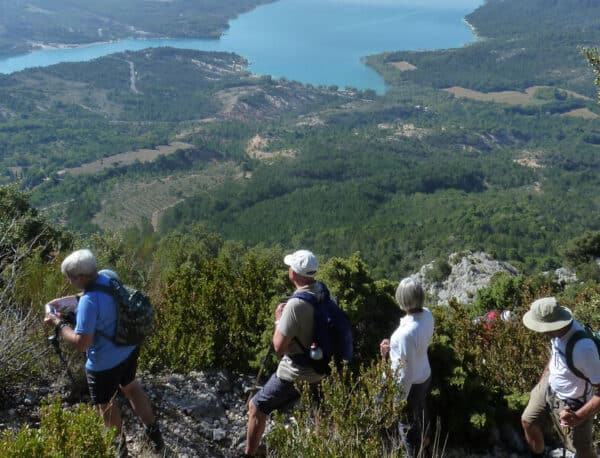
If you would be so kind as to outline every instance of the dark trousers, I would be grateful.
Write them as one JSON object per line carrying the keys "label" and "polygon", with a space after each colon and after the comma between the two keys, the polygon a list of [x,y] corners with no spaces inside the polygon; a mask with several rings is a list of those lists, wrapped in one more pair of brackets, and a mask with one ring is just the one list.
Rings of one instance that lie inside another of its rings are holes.
{"label": "dark trousers", "polygon": [[417,457],[421,448],[422,440],[428,436],[430,423],[426,402],[430,389],[431,379],[431,375],[424,383],[412,385],[407,398],[407,419],[406,423],[400,421],[398,426],[400,437],[404,445],[409,458],[413,458]]}

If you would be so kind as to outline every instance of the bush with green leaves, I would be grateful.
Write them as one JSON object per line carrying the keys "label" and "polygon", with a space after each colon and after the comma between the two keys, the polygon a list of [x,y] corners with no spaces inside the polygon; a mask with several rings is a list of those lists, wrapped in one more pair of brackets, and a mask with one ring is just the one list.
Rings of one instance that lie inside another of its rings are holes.
{"label": "bush with green leaves", "polygon": [[387,370],[387,363],[379,361],[368,366],[362,367],[357,375],[348,370],[344,370],[340,373],[335,371],[321,383],[320,402],[315,405],[309,388],[305,384],[300,405],[294,412],[290,422],[281,414],[275,415],[275,427],[267,436],[270,457],[336,458],[344,456],[361,457],[399,457],[403,455],[395,434],[395,429],[405,403],[401,401],[401,389],[392,374],[387,377],[381,377]]}
{"label": "bush with green leaves", "polygon": [[0,436],[0,449],[4,458],[45,458],[64,457],[81,458],[85,457],[94,458],[111,458],[115,456],[115,451],[112,444],[115,436],[114,429],[106,429],[101,418],[90,405],[80,404],[72,411],[64,410],[59,399],[46,401],[42,406],[40,429],[35,429],[25,425],[18,431],[5,430]]}
{"label": "bush with green leaves", "polygon": [[[442,426],[453,442],[467,440],[472,447],[485,446],[490,429],[496,425],[507,423],[519,428],[519,417],[528,400],[529,392],[537,382],[549,358],[549,341],[541,334],[532,332],[522,325],[521,319],[534,299],[553,294],[552,285],[537,278],[520,279],[521,288],[516,295],[506,295],[514,318],[510,321],[474,322],[471,309],[452,300],[449,307],[437,307],[433,309],[435,320],[435,332],[430,351],[433,378],[432,385],[432,408],[441,418]],[[519,305],[514,307],[516,297]],[[495,302],[493,309],[501,304]]]}
{"label": "bush with green leaves", "polygon": [[48,275],[58,250],[69,246],[70,236],[59,229],[52,227],[30,204],[28,195],[19,191],[16,185],[0,186],[0,401],[4,400],[11,391],[8,387],[39,374],[46,360],[43,356],[50,351],[42,329],[42,306],[48,299],[47,294],[58,290],[56,276]]}
{"label": "bush with green leaves", "polygon": [[479,290],[476,295],[470,310],[471,317],[480,316],[491,310],[517,310],[524,306],[528,306],[535,294],[544,294],[551,295],[557,288],[551,277],[544,275],[533,275],[528,277],[521,275],[515,276],[505,272],[499,272],[493,276],[488,287]]}
{"label": "bush with green leaves", "polygon": [[245,249],[234,244],[225,244],[216,256],[197,259],[189,259],[172,270],[166,277],[161,299],[157,307],[155,332],[146,343],[144,361],[151,369],[165,368],[185,372],[213,367],[222,367],[240,370],[249,370],[251,361],[256,361],[260,352],[267,346],[263,337],[264,333],[273,329],[273,309],[285,291],[282,287],[283,281],[275,281],[286,273],[280,266],[282,257],[278,250]]}
{"label": "bush with green leaves", "polygon": [[447,279],[451,272],[452,268],[447,259],[441,257],[433,261],[433,267],[427,271],[425,275],[425,279],[429,282],[434,283],[441,283]]}
{"label": "bush with green leaves", "polygon": [[[198,227],[196,232],[183,236],[169,236],[159,243],[155,255],[155,265],[162,269],[155,269],[153,284],[160,293],[155,296],[157,308],[155,332],[145,345],[143,361],[150,369],[168,368],[180,371],[195,370],[217,366],[243,371],[256,368],[270,343],[273,330],[273,315],[276,305],[290,295],[294,288],[287,278],[287,270],[283,262],[283,252],[280,248],[268,249],[246,249],[232,242],[224,242],[218,237]],[[374,280],[359,255],[355,254],[350,259],[334,258],[323,261],[317,279],[325,282],[340,305],[348,314],[354,329],[356,361],[369,361],[377,351],[380,340],[389,336],[398,323],[400,312],[393,299],[394,286],[391,282]],[[276,361],[272,359],[267,362],[267,370],[274,370]]]}
{"label": "bush with green leaves", "polygon": [[596,282],[600,281],[600,269],[595,261],[596,258],[600,257],[600,231],[586,233],[569,241],[566,245],[564,252],[565,257],[568,263],[571,267],[575,268],[578,278],[585,281],[590,280]]}
{"label": "bush with green leaves", "polygon": [[355,368],[362,363],[371,361],[374,355],[378,354],[380,341],[384,338],[389,338],[392,333],[398,325],[401,314],[398,306],[395,302],[394,295],[396,284],[385,280],[375,280],[371,274],[369,268],[361,258],[359,253],[355,253],[349,258],[331,258],[324,262],[317,277],[326,283],[340,306],[348,315],[353,327]]}

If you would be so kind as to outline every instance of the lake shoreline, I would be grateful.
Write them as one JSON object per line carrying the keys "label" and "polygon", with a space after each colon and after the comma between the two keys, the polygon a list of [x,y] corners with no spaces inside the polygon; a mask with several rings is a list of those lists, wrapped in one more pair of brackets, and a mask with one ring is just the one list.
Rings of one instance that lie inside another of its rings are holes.
{"label": "lake shoreline", "polygon": [[[27,44],[33,49],[27,54],[0,60],[0,73],[5,75],[22,71],[28,68],[40,68],[64,62],[82,62],[117,53],[140,51],[149,48],[168,47],[210,52],[229,52],[242,56],[249,62],[248,70],[258,75],[270,75],[274,78],[285,78],[307,84],[356,88],[360,90],[372,89],[381,95],[388,90],[383,77],[367,64],[368,57],[392,50],[429,50],[455,48],[478,39],[475,28],[464,19],[469,9],[447,11],[441,1],[438,10],[414,6],[376,7],[363,8],[355,2],[344,3],[342,8],[336,0],[278,0],[269,4],[263,4],[229,21],[226,33],[221,32],[220,38],[200,39],[164,37],[160,38],[140,37],[134,31],[132,37],[115,40],[108,39],[87,43],[67,43],[36,41],[30,40]],[[440,25],[446,31],[443,36],[433,33]],[[292,37],[305,36],[302,45]],[[419,21],[413,21],[415,12],[420,12]],[[287,59],[291,55],[298,56],[293,60]],[[270,46],[278,42],[283,46]]]}

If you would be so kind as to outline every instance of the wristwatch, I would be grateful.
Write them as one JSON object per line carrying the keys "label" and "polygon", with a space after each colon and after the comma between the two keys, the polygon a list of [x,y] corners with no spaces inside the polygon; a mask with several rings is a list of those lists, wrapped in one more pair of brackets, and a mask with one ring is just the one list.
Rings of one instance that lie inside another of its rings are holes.
{"label": "wristwatch", "polygon": [[61,321],[57,324],[55,328],[56,332],[60,334],[61,330],[65,327],[70,325],[69,324],[68,322],[64,320],[59,320]]}

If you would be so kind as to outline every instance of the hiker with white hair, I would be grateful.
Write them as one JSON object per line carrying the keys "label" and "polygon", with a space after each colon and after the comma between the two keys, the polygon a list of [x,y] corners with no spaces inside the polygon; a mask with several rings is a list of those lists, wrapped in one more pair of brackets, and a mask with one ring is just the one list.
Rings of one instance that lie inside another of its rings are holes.
{"label": "hiker with white hair", "polygon": [[433,315],[424,305],[425,294],[421,284],[416,280],[410,277],[402,280],[398,285],[395,296],[400,309],[406,313],[390,339],[383,339],[380,345],[380,352],[383,357],[390,357],[391,369],[395,372],[407,403],[408,417],[406,423],[399,421],[399,433],[409,458],[420,456],[420,449],[426,447],[428,438],[429,418],[426,402],[430,390],[431,378],[431,369],[427,352],[433,335],[434,325]]}
{"label": "hiker with white hair", "polygon": [[[118,313],[115,297],[109,292],[111,278],[119,281],[118,275],[112,271],[104,271],[98,272],[96,258],[90,250],[82,249],[72,253],[63,260],[61,270],[73,287],[83,292],[76,300],[76,317],[74,326],[64,318],[59,309],[50,307],[43,322],[54,327],[56,335],[76,348],[86,354],[86,374],[91,401],[103,418],[105,425],[116,429],[119,441],[118,450],[118,457],[127,457],[128,453],[122,427],[121,411],[115,399],[118,391],[121,391],[145,426],[145,437],[154,452],[160,452],[165,446],[149,400],[141,385],[136,379],[137,362],[139,355],[139,345],[117,345],[111,338],[116,332]],[[52,306],[65,301],[65,297],[47,304]]]}
{"label": "hiker with white hair", "polygon": [[545,297],[532,302],[529,310],[523,317],[523,324],[533,331],[544,334],[551,339],[551,355],[538,383],[531,392],[529,403],[521,416],[521,421],[526,440],[532,452],[532,457],[543,457],[545,450],[544,436],[542,426],[546,419],[550,418],[565,447],[574,452],[578,458],[598,458],[593,441],[593,421],[595,413],[600,409],[600,360],[597,346],[588,330],[580,323],[574,319],[570,310],[559,303],[555,297]]}

